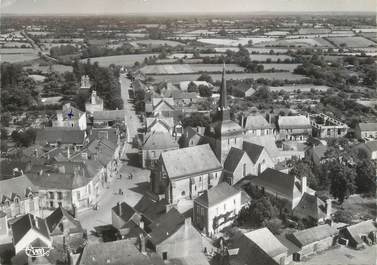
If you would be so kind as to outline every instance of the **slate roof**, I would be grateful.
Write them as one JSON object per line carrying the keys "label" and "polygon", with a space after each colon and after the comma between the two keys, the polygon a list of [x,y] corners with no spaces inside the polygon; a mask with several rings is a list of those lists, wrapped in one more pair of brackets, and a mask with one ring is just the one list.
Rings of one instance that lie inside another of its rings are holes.
{"label": "slate roof", "polygon": [[102,135],[106,135],[108,137],[103,139],[110,141],[113,145],[117,145],[118,144],[118,140],[119,130],[116,128],[92,128],[91,131],[91,135],[90,133],[89,140],[91,141],[97,138],[101,138]]}
{"label": "slate roof", "polygon": [[271,168],[268,168],[258,176],[252,178],[250,182],[256,185],[268,188],[276,193],[284,196],[288,198],[293,199],[298,191],[300,192],[296,186],[296,179],[293,175],[287,174]]}
{"label": "slate roof", "polygon": [[179,90],[175,90],[177,91],[171,91],[171,96],[172,96],[174,100],[185,99],[196,99],[198,96],[199,95],[195,92],[187,92]]}
{"label": "slate roof", "polygon": [[377,123],[359,123],[359,127],[361,131],[377,131]]}
{"label": "slate roof", "polygon": [[76,128],[62,127],[48,127],[41,129],[37,130],[35,143],[38,144],[44,145],[47,143],[55,143],[59,142],[62,144],[83,144],[85,139],[85,131],[81,131],[81,130]]}
{"label": "slate roof", "polygon": [[368,220],[352,225],[348,226],[346,229],[352,237],[357,243],[363,243],[363,240],[361,239],[361,235],[365,235],[368,234],[373,231],[377,231],[377,228],[374,223],[373,220]]}
{"label": "slate roof", "polygon": [[[123,202],[118,205],[117,205],[112,208],[112,212],[113,212],[123,220],[126,222],[131,221],[129,220],[134,219],[134,215],[137,214],[136,210],[128,204],[125,202]],[[140,218],[138,217],[134,220],[138,222],[140,221]]]}
{"label": "slate roof", "polygon": [[365,143],[366,147],[372,152],[377,151],[377,141],[369,141]]}
{"label": "slate roof", "polygon": [[64,217],[70,221],[75,227],[75,228],[70,227],[70,231],[73,232],[77,232],[82,231],[82,228],[80,222],[76,219],[62,207],[59,207],[53,211],[45,220],[50,233],[52,233],[55,229],[57,225],[61,222]]}
{"label": "slate roof", "polygon": [[225,182],[221,182],[216,186],[213,187],[207,191],[205,191],[202,195],[194,200],[204,206],[211,207],[223,201],[240,193],[242,192]]}
{"label": "slate roof", "polygon": [[190,147],[168,151],[161,154],[162,160],[168,175],[170,179],[183,178],[202,173],[214,171],[222,169],[221,163],[217,159],[215,155],[208,144]]}
{"label": "slate roof", "polygon": [[224,163],[224,170],[231,172],[235,172],[234,171],[237,167],[240,161],[245,154],[245,152],[244,151],[234,147],[233,146],[230,150]]}
{"label": "slate roof", "polygon": [[263,146],[255,144],[250,142],[245,141],[244,140],[242,149],[247,153],[249,157],[252,161],[255,164],[258,160],[260,156],[261,155],[264,148]]}
{"label": "slate roof", "polygon": [[[14,176],[14,170],[17,169],[19,170],[19,175],[21,174],[20,170],[23,170],[21,171],[25,172],[29,165],[29,162],[24,160],[23,161],[19,160],[15,160],[3,159],[5,160],[0,160],[0,180],[13,177]],[[16,177],[17,175],[17,174],[15,175]]]}
{"label": "slate roof", "polygon": [[151,222],[155,220],[166,213],[166,208],[167,204],[166,200],[154,201],[148,197],[147,196],[143,196],[140,200],[134,207],[135,210],[139,212]]}
{"label": "slate roof", "polygon": [[278,123],[280,129],[292,129],[296,128],[303,129],[307,129],[311,128],[311,124],[309,118],[306,118],[308,117],[301,115],[297,115],[299,116],[279,116]]}
{"label": "slate roof", "polygon": [[151,224],[150,223],[149,228],[151,231],[149,234],[151,241],[154,245],[157,245],[165,240],[171,236],[181,227],[185,224],[185,219],[183,215],[178,212],[175,208],[171,208],[166,214],[161,216],[157,219]]}
{"label": "slate roof", "polygon": [[308,193],[304,193],[300,201],[293,211],[294,215],[297,215],[305,217],[311,217],[316,220],[318,220],[326,217],[326,204],[321,199],[314,195],[312,195]]}
{"label": "slate roof", "polygon": [[155,150],[162,149],[179,148],[178,144],[175,140],[170,134],[171,133],[155,132],[151,132],[145,135],[145,141],[142,147],[143,150]]}
{"label": "slate roof", "polygon": [[13,200],[15,196],[19,196],[22,200],[23,199],[31,193],[29,192],[37,192],[37,188],[30,180],[26,175],[22,175],[20,176],[0,181],[0,202],[2,202],[6,199]]}
{"label": "slate roof", "polygon": [[260,115],[250,115],[246,118],[245,129],[254,130],[261,129],[265,129],[272,128],[272,124],[271,126],[264,117]]}
{"label": "slate roof", "polygon": [[93,120],[96,121],[125,121],[126,117],[126,111],[124,110],[106,110],[104,111],[95,111],[93,114]]}
{"label": "slate roof", "polygon": [[174,109],[174,99],[172,98],[158,98],[154,97],[156,98],[152,98],[152,103],[153,109],[157,108],[159,106],[164,103],[172,109]]}
{"label": "slate roof", "polygon": [[338,230],[336,228],[332,227],[327,224],[324,224],[307,229],[295,232],[295,233],[287,235],[288,238],[301,248],[312,243],[334,236],[338,234]]}
{"label": "slate roof", "polygon": [[[49,239],[49,233],[48,228],[44,219],[42,219],[31,214],[26,214],[12,224],[13,240],[15,246],[25,235],[29,230],[33,229],[43,236]],[[38,222],[38,224],[35,223]]]}
{"label": "slate roof", "polygon": [[131,240],[119,240],[115,241],[103,243],[87,244],[84,249],[79,265],[102,265],[106,264],[111,265],[165,265],[161,258],[156,255],[143,255],[137,248]]}
{"label": "slate roof", "polygon": [[146,125],[148,132],[155,124],[160,123],[169,130],[174,127],[174,118],[172,117],[150,117],[146,118]]}
{"label": "slate roof", "polygon": [[271,257],[274,257],[280,254],[287,252],[287,248],[276,238],[268,228],[264,227],[244,234],[248,239],[252,241],[261,249]]}

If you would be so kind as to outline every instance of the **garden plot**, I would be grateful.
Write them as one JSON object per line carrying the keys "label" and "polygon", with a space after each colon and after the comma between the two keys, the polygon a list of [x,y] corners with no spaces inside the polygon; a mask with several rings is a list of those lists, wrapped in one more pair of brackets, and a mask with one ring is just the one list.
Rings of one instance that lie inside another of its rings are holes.
{"label": "garden plot", "polygon": [[355,37],[329,37],[328,40],[332,42],[336,45],[340,47],[359,48],[363,48],[377,46],[377,43],[363,37],[357,36],[353,36]]}
{"label": "garden plot", "polygon": [[[156,75],[163,74],[185,74],[205,72],[221,72],[223,68],[223,64],[161,64],[159,65],[148,65],[141,68],[141,72],[145,74],[152,74]],[[230,64],[226,66],[227,71],[232,72],[244,72],[244,68],[235,64]]]}

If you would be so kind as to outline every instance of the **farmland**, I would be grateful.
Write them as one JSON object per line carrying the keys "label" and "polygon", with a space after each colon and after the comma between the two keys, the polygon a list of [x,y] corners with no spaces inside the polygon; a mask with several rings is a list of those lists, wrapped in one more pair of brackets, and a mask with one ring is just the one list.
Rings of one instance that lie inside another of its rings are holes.
{"label": "farmland", "polygon": [[[276,53],[287,53],[288,49],[289,48],[273,47],[265,47],[267,48],[261,47],[249,47],[246,49],[250,52],[248,53],[268,53],[272,50]],[[216,52],[221,53],[227,52],[225,51],[227,50],[231,50],[236,52],[240,49],[237,47],[217,47],[215,48],[214,48]]]}
{"label": "farmland", "polygon": [[28,61],[39,58],[37,51],[33,49],[29,48],[2,48],[4,49],[0,49],[0,53],[1,61],[3,62],[18,63]]}
{"label": "farmland", "polygon": [[55,64],[51,65],[51,69],[50,70],[50,66],[46,65],[31,64],[33,65],[28,65],[23,67],[23,69],[28,70],[30,70],[36,72],[41,72],[43,75],[52,71],[53,72],[63,73],[69,71],[67,72],[72,72],[73,70],[72,66],[67,66],[59,64]]}
{"label": "farmland", "polygon": [[345,46],[343,47],[356,48],[364,48],[372,46],[377,46],[377,44],[374,42],[365,38],[357,36],[353,36],[355,37],[333,37],[327,38],[336,45],[340,47]]}
{"label": "farmland", "polygon": [[273,69],[278,70],[282,70],[286,71],[293,72],[293,70],[298,66],[301,64],[294,64],[274,63],[270,63],[268,64],[263,64],[264,68],[264,70],[269,70]]}
{"label": "farmland", "polygon": [[[99,57],[89,58],[92,63],[97,62],[98,62],[100,66],[106,67],[112,64],[119,65],[125,65],[130,66],[134,65],[135,62],[141,62],[146,58],[151,57],[159,55],[155,53],[152,54],[139,54],[121,55],[109,56]],[[88,60],[86,59],[82,59],[81,62],[85,62]]]}
{"label": "farmland", "polygon": [[[184,74],[204,72],[222,72],[223,64],[163,64],[161,65],[147,65],[140,69],[144,74]],[[244,72],[244,68],[240,66],[234,64],[230,64],[226,66],[227,71],[236,72]]]}
{"label": "farmland", "polygon": [[275,38],[268,37],[262,36],[260,37],[241,38],[237,39],[222,39],[208,38],[198,39],[198,42],[215,45],[227,46],[231,46],[236,47],[240,44],[243,45],[248,45],[251,40],[251,44],[256,44],[266,42],[273,41],[276,39]]}
{"label": "farmland", "polygon": [[[276,73],[229,73],[226,75],[228,80],[232,80],[253,79],[258,79],[262,78],[272,80],[287,80],[291,81],[300,80],[306,79],[306,77],[302,75],[298,75],[287,72],[278,72]],[[192,81],[197,80],[200,74],[167,74],[163,75],[155,75],[151,76],[154,80],[155,83],[159,83],[159,82],[168,80],[174,83],[177,83],[183,81]],[[211,74],[210,76],[216,81],[221,81],[221,73],[218,74]]]}
{"label": "farmland", "polygon": [[290,93],[292,93],[299,90],[302,92],[310,92],[312,89],[318,91],[326,91],[331,87],[326,86],[314,85],[309,85],[307,84],[303,85],[299,84],[301,85],[283,86],[273,87],[269,87],[270,91],[273,92],[277,92],[284,91]]}
{"label": "farmland", "polygon": [[136,46],[148,46],[155,47],[166,46],[170,46],[175,47],[179,45],[184,45],[186,44],[177,41],[165,40],[154,40],[151,39],[147,40],[139,40],[131,42],[129,43]]}
{"label": "farmland", "polygon": [[299,38],[291,39],[287,38],[282,40],[277,40],[265,43],[258,44],[256,45],[260,45],[267,46],[265,45],[274,46],[279,46],[292,47],[290,46],[299,47],[312,47],[316,46],[321,47],[333,47],[333,45],[329,42],[321,38]]}

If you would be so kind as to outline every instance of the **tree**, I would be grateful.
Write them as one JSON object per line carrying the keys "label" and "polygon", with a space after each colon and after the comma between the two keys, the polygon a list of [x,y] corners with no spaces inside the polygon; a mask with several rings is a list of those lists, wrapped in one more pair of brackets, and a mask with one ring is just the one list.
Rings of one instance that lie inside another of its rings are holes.
{"label": "tree", "polygon": [[188,92],[197,92],[198,90],[198,89],[197,85],[193,82],[191,81],[188,86],[187,89]]}
{"label": "tree", "polygon": [[341,163],[338,159],[329,164],[331,165],[329,171],[331,178],[330,189],[330,193],[341,203],[352,194],[354,193],[356,188],[355,184],[355,180],[356,174],[355,169],[350,167],[344,163]]}
{"label": "tree", "polygon": [[305,158],[300,160],[298,159],[293,159],[289,162],[293,165],[289,173],[300,178],[304,176],[306,176],[308,181],[308,185],[313,188],[316,188],[318,184],[318,181],[315,175],[313,174],[312,169],[313,165],[311,161]]}
{"label": "tree", "polygon": [[22,146],[27,147],[34,143],[36,136],[36,132],[34,129],[30,128],[25,131],[13,131],[11,135],[12,139],[15,141],[18,146]]}
{"label": "tree", "polygon": [[356,176],[355,181],[357,188],[358,192],[365,193],[370,193],[375,194],[376,188],[376,169],[373,163],[368,159],[363,159],[358,162],[358,163],[356,167]]}
{"label": "tree", "polygon": [[209,127],[209,126],[211,122],[209,118],[209,117],[206,116],[200,113],[193,113],[191,116],[184,118],[182,122],[184,128],[185,127],[189,126],[194,127],[199,127],[197,126],[204,127]]}
{"label": "tree", "polygon": [[241,211],[239,215],[238,220],[241,224],[246,222],[251,224],[257,227],[259,227],[266,224],[270,219],[276,216],[277,216],[277,210],[271,203],[268,197],[264,196],[260,198],[252,201],[248,208],[245,208],[245,210]]}
{"label": "tree", "polygon": [[206,73],[204,73],[200,75],[197,80],[200,81],[205,81],[209,83],[213,84],[213,80],[211,76]]}
{"label": "tree", "polygon": [[199,85],[198,89],[199,91],[199,95],[202,97],[211,97],[212,95],[212,89],[210,87],[203,85]]}

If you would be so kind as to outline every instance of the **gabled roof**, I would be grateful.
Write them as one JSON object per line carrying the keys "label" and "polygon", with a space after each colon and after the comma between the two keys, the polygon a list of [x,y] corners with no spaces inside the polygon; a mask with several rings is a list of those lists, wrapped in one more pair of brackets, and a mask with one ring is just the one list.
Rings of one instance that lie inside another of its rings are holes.
{"label": "gabled roof", "polygon": [[301,115],[297,115],[299,116],[279,116],[278,123],[280,129],[302,128],[306,128],[307,129],[311,128],[311,124],[309,118],[306,118],[308,117]]}
{"label": "gabled roof", "polygon": [[202,173],[214,171],[223,169],[223,168],[208,144],[190,147],[168,151],[161,154],[163,164],[165,168],[170,179],[181,178],[187,177],[192,175],[196,175]]}
{"label": "gabled roof", "polygon": [[315,220],[318,220],[326,217],[326,204],[321,199],[314,195],[312,195],[308,193],[304,193],[300,201],[293,211],[294,215],[304,216],[307,217],[311,217]]}
{"label": "gabled roof", "polygon": [[377,123],[359,123],[359,127],[361,131],[377,131]]}
{"label": "gabled roof", "polygon": [[259,145],[249,142],[244,141],[243,143],[243,147],[242,149],[247,153],[249,157],[252,161],[255,164],[258,160],[260,156],[261,155],[264,148],[263,146]]}
{"label": "gabled roof", "polygon": [[181,227],[185,224],[185,219],[183,215],[178,212],[174,207],[170,211],[160,217],[151,224],[150,223],[149,228],[151,231],[149,234],[151,240],[154,245],[157,245],[165,240],[171,236]]}
{"label": "gabled roof", "polygon": [[13,239],[14,245],[15,245],[25,236],[28,231],[32,229],[36,231],[41,235],[48,239],[50,238],[48,228],[44,219],[42,219],[31,214],[26,214],[12,224]]}
{"label": "gabled roof", "polygon": [[85,139],[85,135],[86,135],[85,131],[76,128],[60,127],[48,127],[41,129],[37,130],[35,143],[39,144],[44,145],[47,143],[56,143],[60,142],[62,144],[83,144]]}
{"label": "gabled roof", "polygon": [[234,147],[233,146],[230,150],[224,163],[224,170],[228,171],[229,172],[234,172],[243,156],[247,153],[242,150]]}
{"label": "gabled roof", "polygon": [[166,200],[164,200],[154,201],[147,196],[143,196],[140,200],[134,207],[135,210],[139,212],[150,221],[154,221],[155,220],[161,216],[166,213],[166,208],[167,204]]}
{"label": "gabled roof", "polygon": [[373,232],[377,231],[377,228],[374,223],[373,220],[368,220],[352,225],[348,226],[346,229],[355,241],[359,243],[361,243],[364,241],[361,239],[361,235],[365,235],[371,233],[369,232]]}
{"label": "gabled roof", "polygon": [[112,212],[113,212],[118,216],[124,221],[127,222],[131,220],[131,218],[133,218],[135,214],[137,214],[136,210],[128,204],[125,202],[123,202],[117,205],[112,208]]}
{"label": "gabled roof", "polygon": [[178,143],[175,140],[170,134],[171,133],[156,132],[152,132],[145,135],[145,141],[142,148],[144,150],[148,150],[167,149],[174,148],[178,149],[179,147]]}
{"label": "gabled roof", "polygon": [[76,228],[75,231],[82,230],[82,228],[80,222],[77,220],[69,213],[63,208],[61,207],[59,207],[53,211],[45,220],[50,233],[52,233],[55,229],[56,227],[62,220],[64,218],[68,219],[71,223],[72,224],[77,227]]}
{"label": "gabled roof", "polygon": [[143,255],[137,248],[134,244],[132,240],[119,240],[103,243],[87,244],[84,250],[80,261],[80,265],[102,265],[106,264],[111,265],[165,265],[161,258],[154,254],[150,255]]}
{"label": "gabled roof", "polygon": [[110,141],[113,145],[117,145],[118,143],[119,130],[116,128],[92,128],[91,131],[91,135],[90,133],[89,140],[91,141],[97,138],[103,138],[106,140]]}
{"label": "gabled roof", "polygon": [[7,199],[13,200],[15,196],[19,196],[22,199],[29,195],[32,192],[37,192],[37,188],[30,180],[26,175],[22,175],[20,176],[0,181],[0,202],[2,202]]}
{"label": "gabled roof", "polygon": [[295,232],[295,233],[287,235],[288,239],[289,239],[301,248],[305,246],[324,239],[334,236],[338,234],[338,230],[336,228],[332,227],[327,224],[324,224],[307,229]]}
{"label": "gabled roof", "polygon": [[173,110],[174,110],[174,99],[172,98],[152,98],[152,102],[153,108],[154,109],[158,108],[161,104],[165,104],[170,108]]}
{"label": "gabled roof", "polygon": [[248,239],[252,241],[261,249],[267,254],[271,257],[274,257],[280,254],[287,252],[287,248],[276,238],[268,228],[264,227],[244,234]]}
{"label": "gabled roof", "polygon": [[255,185],[261,186],[269,189],[278,194],[286,197],[292,199],[295,197],[295,189],[297,190],[296,184],[296,180],[295,176],[281,172],[274,169],[268,168],[258,176],[254,177],[250,181]]}
{"label": "gabled roof", "polygon": [[272,124],[271,126],[264,117],[260,115],[250,115],[246,118],[245,129],[251,130],[264,129],[272,128]]}
{"label": "gabled roof", "polygon": [[171,91],[171,96],[172,96],[174,100],[185,99],[194,99],[198,97],[198,94],[195,92],[187,92],[179,90],[175,91]]}
{"label": "gabled roof", "polygon": [[162,124],[167,130],[169,130],[174,127],[174,118],[172,117],[149,117],[147,118],[146,119],[146,123],[147,131],[150,131],[152,127],[158,123]]}
{"label": "gabled roof", "polygon": [[126,111],[124,110],[106,110],[104,111],[97,111],[93,112],[93,117],[94,121],[125,121],[126,117]]}
{"label": "gabled roof", "polygon": [[195,199],[195,202],[197,202],[204,206],[211,207],[219,203],[240,193],[242,192],[225,182],[221,182],[216,186],[213,187],[207,191],[205,191],[202,195]]}
{"label": "gabled roof", "polygon": [[[15,160],[5,159],[4,160],[0,160],[0,180],[12,177],[21,175],[21,169],[24,173],[25,172],[29,165],[29,162],[24,159],[22,160],[24,161],[19,160]],[[18,170],[18,174],[14,174],[16,169]]]}

